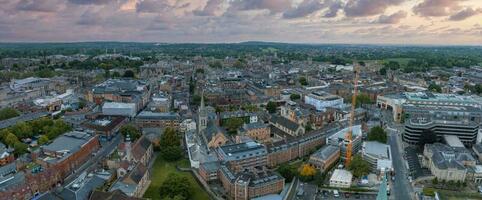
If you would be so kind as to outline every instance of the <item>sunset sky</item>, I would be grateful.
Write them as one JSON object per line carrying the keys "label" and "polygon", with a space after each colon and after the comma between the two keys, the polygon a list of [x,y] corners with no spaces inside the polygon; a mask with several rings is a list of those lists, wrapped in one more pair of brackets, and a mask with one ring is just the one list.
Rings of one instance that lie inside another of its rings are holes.
{"label": "sunset sky", "polygon": [[0,0],[0,42],[65,42],[88,41],[123,41],[184,43],[185,42],[208,43],[252,41],[264,41],[302,43],[354,43],[377,44],[449,44],[482,45],[482,0]]}

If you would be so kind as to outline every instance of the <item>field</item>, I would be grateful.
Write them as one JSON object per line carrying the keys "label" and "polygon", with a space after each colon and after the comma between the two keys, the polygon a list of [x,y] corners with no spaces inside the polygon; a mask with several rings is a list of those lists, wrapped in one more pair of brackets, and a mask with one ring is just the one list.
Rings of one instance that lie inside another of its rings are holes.
{"label": "field", "polygon": [[172,173],[176,173],[180,175],[188,177],[190,183],[192,187],[193,193],[192,199],[198,200],[199,199],[209,199],[208,194],[204,191],[202,187],[195,179],[191,173],[187,172],[181,172],[176,169],[176,165],[179,165],[181,167],[189,167],[189,162],[186,158],[176,162],[168,162],[163,160],[161,156],[158,156],[153,166],[153,171],[151,175],[151,183],[149,187],[145,193],[143,197],[156,200],[160,200],[160,195],[158,190],[163,181],[166,179],[168,174]]}

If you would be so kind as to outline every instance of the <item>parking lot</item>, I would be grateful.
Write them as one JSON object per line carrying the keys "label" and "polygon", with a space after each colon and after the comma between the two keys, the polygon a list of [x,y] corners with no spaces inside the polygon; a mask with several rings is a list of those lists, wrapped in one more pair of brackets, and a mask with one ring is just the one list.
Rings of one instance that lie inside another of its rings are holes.
{"label": "parking lot", "polygon": [[294,199],[299,200],[311,200],[332,199],[367,199],[365,200],[372,199],[376,199],[376,194],[368,194],[348,193],[348,194],[341,192],[339,192],[339,197],[335,197],[332,189],[319,189],[314,185],[304,183],[300,183],[299,187],[298,187],[296,195]]}

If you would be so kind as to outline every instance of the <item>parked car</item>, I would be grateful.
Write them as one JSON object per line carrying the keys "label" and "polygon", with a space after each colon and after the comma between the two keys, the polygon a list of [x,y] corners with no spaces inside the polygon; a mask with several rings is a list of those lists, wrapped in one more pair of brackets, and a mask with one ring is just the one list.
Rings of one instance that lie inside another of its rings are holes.
{"label": "parked car", "polygon": [[339,190],[334,190],[333,192],[335,198],[336,196],[336,198],[340,197],[340,195],[338,191]]}

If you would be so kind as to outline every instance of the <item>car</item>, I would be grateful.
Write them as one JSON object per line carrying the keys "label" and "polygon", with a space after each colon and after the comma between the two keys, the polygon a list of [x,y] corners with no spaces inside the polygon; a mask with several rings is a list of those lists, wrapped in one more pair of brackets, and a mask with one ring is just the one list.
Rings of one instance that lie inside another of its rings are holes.
{"label": "car", "polygon": [[323,190],[322,193],[324,197],[328,197],[329,195],[329,191]]}
{"label": "car", "polygon": [[338,191],[339,190],[334,190],[333,192],[335,198],[336,196],[336,198],[340,197],[340,195]]}
{"label": "car", "polygon": [[346,198],[350,198],[350,193],[345,193],[344,196]]}
{"label": "car", "polygon": [[356,193],[355,195],[355,199],[360,199],[361,198],[360,194]]}

